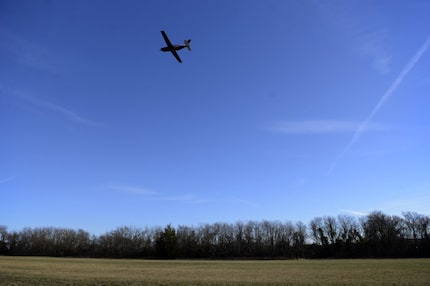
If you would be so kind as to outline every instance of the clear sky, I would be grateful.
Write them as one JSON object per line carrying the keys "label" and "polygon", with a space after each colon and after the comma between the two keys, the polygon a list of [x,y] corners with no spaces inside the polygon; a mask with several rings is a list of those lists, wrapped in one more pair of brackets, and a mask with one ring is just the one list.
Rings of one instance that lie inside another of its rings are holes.
{"label": "clear sky", "polygon": [[[408,210],[430,215],[430,0],[390,1],[225,1],[79,1],[3,1],[0,6],[0,223],[16,230],[26,227],[58,226],[84,229],[97,235],[124,225],[136,226],[197,225],[204,223],[257,220],[308,221],[314,217],[347,213],[361,215],[377,209],[392,215]],[[183,63],[179,64],[171,54],[159,51],[164,42],[159,30],[165,30],[174,44],[190,38],[192,51],[179,50]]]}

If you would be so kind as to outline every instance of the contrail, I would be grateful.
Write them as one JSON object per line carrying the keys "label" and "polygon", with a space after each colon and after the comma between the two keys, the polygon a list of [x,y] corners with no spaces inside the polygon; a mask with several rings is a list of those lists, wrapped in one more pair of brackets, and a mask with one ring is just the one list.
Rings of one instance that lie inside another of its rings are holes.
{"label": "contrail", "polygon": [[[16,91],[12,90],[11,94],[17,97],[33,104],[39,107],[61,114],[69,119],[69,120],[83,124],[95,126],[101,125],[101,123],[90,120],[81,116],[75,112],[57,104],[32,96]],[[0,93],[2,91],[0,85]]]}
{"label": "contrail", "polygon": [[360,137],[362,133],[366,128],[369,123],[375,115],[383,106],[396,90],[403,80],[413,68],[430,46],[430,38],[429,36],[422,46],[402,70],[401,72],[383,95],[371,112],[366,118],[360,125],[355,132],[352,138],[339,155],[335,159],[331,165],[329,169],[328,174],[330,174],[334,169],[338,161],[357,141]]}

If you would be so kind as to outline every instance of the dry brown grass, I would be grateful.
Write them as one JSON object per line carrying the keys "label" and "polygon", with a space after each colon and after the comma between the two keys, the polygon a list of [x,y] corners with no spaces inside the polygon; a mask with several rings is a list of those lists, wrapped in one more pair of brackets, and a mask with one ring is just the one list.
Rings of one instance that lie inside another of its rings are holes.
{"label": "dry brown grass", "polygon": [[178,260],[163,261],[153,260],[121,260],[99,259],[48,258],[36,257],[0,257],[0,285],[167,285],[305,285],[416,285],[430,285],[430,259],[362,260],[310,260],[234,261]]}

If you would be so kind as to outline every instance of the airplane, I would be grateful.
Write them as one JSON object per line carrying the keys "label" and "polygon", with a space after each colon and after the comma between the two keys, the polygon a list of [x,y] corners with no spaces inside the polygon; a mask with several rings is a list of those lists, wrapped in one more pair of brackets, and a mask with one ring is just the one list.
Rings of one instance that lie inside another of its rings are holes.
{"label": "airplane", "polygon": [[166,52],[171,52],[175,57],[179,63],[182,63],[182,61],[177,52],[176,51],[186,48],[190,51],[191,51],[191,49],[190,45],[191,39],[187,40],[184,40],[184,45],[172,45],[172,44],[166,34],[165,31],[161,31],[161,33],[167,45],[167,46],[160,49],[161,51]]}

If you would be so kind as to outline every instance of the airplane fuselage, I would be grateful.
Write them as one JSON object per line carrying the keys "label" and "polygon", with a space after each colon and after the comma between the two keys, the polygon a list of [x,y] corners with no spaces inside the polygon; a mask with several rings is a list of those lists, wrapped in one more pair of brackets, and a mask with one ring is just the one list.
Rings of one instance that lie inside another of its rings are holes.
{"label": "airplane fuselage", "polygon": [[[172,48],[175,50],[180,50],[186,47],[185,45],[173,45]],[[160,49],[161,51],[166,52],[170,52],[172,51],[171,47],[170,47],[164,47]]]}

